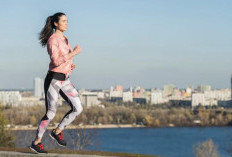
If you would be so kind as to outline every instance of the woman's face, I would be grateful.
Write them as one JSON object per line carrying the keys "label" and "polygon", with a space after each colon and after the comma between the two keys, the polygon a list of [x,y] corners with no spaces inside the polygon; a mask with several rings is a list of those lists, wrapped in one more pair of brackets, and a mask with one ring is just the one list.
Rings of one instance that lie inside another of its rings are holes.
{"label": "woman's face", "polygon": [[68,21],[66,15],[62,15],[61,17],[60,15],[60,18],[57,24],[55,21],[54,23],[56,27],[56,29],[57,29],[63,32],[67,30],[68,25]]}

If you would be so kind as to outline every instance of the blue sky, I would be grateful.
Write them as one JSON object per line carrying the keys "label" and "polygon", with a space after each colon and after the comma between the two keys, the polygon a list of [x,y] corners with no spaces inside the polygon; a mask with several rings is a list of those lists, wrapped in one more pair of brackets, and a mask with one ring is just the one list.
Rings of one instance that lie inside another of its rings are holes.
{"label": "blue sky", "polygon": [[82,48],[82,52],[77,56],[73,60],[77,67],[72,73],[71,79],[78,89],[83,88],[93,89],[108,88],[112,85],[120,84],[126,88],[139,85],[145,88],[162,88],[164,84],[172,83],[180,88],[184,88],[189,85],[196,86],[200,84],[208,84],[215,88],[229,88],[232,71],[232,52],[231,54],[232,46],[232,1],[226,0],[187,0],[183,1],[179,0],[87,0],[83,1],[75,0],[51,0],[47,1],[35,0],[23,0],[19,1],[7,0],[1,0],[0,5],[1,20],[0,39],[1,44],[0,49],[0,70],[1,74],[0,89],[25,88],[33,88],[33,78],[38,77],[45,78],[48,69],[49,59],[46,49],[39,45],[38,34],[43,27],[47,17],[57,12],[63,12],[67,15],[69,23],[68,29],[65,33],[73,48],[78,43]]}

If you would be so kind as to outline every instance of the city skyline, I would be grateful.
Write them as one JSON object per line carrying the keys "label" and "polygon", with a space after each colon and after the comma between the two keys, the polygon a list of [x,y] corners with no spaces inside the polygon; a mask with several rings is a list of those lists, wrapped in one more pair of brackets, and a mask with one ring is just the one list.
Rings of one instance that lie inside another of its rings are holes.
{"label": "city skyline", "polygon": [[[158,104],[162,104],[170,102],[182,103],[184,105],[189,107],[190,105],[193,107],[199,106],[200,104],[206,106],[216,106],[227,107],[231,106],[231,99],[232,97],[231,92],[231,88],[225,89],[212,89],[210,85],[201,85],[196,88],[192,87],[188,87],[185,89],[178,89],[173,83],[168,85],[164,85],[162,90],[158,89],[154,89],[148,90],[140,86],[127,88],[127,89],[120,85],[112,86],[107,90],[104,89],[100,90],[90,90],[80,89],[79,94],[80,98],[84,104],[88,107],[95,105],[101,105],[101,99],[105,99],[114,102],[118,101],[129,102],[134,102],[142,104],[148,104],[153,105]],[[42,104],[44,100],[43,84],[44,80],[40,78],[36,77],[34,80],[34,92],[22,91],[0,91],[0,102],[4,105],[12,105],[16,106],[21,105],[34,105],[37,103]],[[231,82],[232,84],[232,77]]]}
{"label": "city skyline", "polygon": [[0,66],[1,76],[0,89],[33,89],[33,83],[31,80],[36,77],[45,78],[48,69],[49,61],[49,57],[45,49],[39,45],[38,34],[44,25],[47,17],[59,11],[66,13],[68,18],[69,24],[68,30],[64,33],[68,38],[72,47],[79,43],[83,50],[73,61],[76,66],[70,78],[78,89],[105,89],[113,85],[119,84],[126,87],[133,86],[140,86],[146,88],[161,88],[166,84],[174,84],[180,88],[184,88],[188,86],[192,86],[196,87],[201,84],[206,84],[218,89],[231,87],[230,80],[232,63],[230,59],[232,56],[231,37],[232,29],[231,12],[232,2],[228,0],[221,2],[214,0],[210,1],[210,6],[208,1],[196,1],[188,0],[183,2],[179,0],[171,1],[157,1],[147,0],[143,1],[133,0],[124,1],[122,0],[112,1],[102,0],[96,1],[90,0],[84,1],[70,1],[64,4],[63,1],[53,0],[46,2],[46,7],[42,1],[33,1],[24,0],[20,1],[2,1],[0,11],[3,16],[0,17],[2,25],[0,40],[2,44],[0,48]]}
{"label": "city skyline", "polygon": [[[130,91],[130,90],[138,88],[142,88],[146,90],[165,90],[165,88],[169,88],[170,87],[174,89],[185,90],[189,88],[193,89],[194,90],[202,91],[203,89],[212,90],[230,89],[231,91],[232,87],[232,75],[231,77],[231,86],[228,88],[215,88],[213,87],[209,84],[200,84],[196,86],[189,85],[183,88],[181,88],[177,86],[176,85],[171,83],[167,84],[164,84],[161,88],[155,87],[144,88],[144,87],[139,85],[133,86],[126,86],[126,87],[119,84],[110,85],[110,87],[106,88],[86,88],[76,88],[79,90],[84,90],[82,89],[89,90],[107,90],[107,89],[111,90],[115,88],[113,87],[117,88],[119,87],[123,89],[124,90]],[[7,90],[11,91],[17,90],[22,91],[33,90],[33,94],[38,96],[39,95],[44,93],[43,89],[44,83],[44,79],[39,77],[35,77],[33,80],[33,88],[22,88],[6,89],[0,88],[0,91],[7,91]],[[232,95],[231,96],[232,98]]]}

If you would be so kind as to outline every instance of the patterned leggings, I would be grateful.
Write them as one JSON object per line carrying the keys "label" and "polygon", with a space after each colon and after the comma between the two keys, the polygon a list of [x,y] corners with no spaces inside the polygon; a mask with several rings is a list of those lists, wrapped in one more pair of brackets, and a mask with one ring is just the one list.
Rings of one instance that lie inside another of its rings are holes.
{"label": "patterned leggings", "polygon": [[59,129],[62,130],[76,118],[83,110],[80,99],[78,91],[76,90],[74,86],[70,81],[69,77],[66,78],[64,74],[50,71],[48,71],[47,75],[44,82],[45,99],[46,111],[45,115],[43,117],[39,123],[39,125],[36,134],[41,139],[43,135],[46,130],[47,127],[50,122],[55,116],[57,109],[58,105],[57,104],[59,93],[67,103],[70,105],[71,109],[69,112],[67,112],[58,126]]}

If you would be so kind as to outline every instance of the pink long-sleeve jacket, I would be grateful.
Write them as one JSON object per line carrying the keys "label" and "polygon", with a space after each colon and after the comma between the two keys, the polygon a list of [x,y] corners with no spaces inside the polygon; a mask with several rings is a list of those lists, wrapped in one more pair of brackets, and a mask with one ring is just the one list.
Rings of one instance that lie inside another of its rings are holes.
{"label": "pink long-sleeve jacket", "polygon": [[67,37],[63,36],[67,39],[66,40],[59,36],[54,33],[49,37],[49,38],[47,42],[47,51],[50,57],[50,59],[49,70],[52,71],[56,72],[63,73],[66,75],[66,78],[70,75],[72,71],[71,68],[72,63],[72,59],[68,59],[67,56],[71,51],[73,51],[67,38]]}

